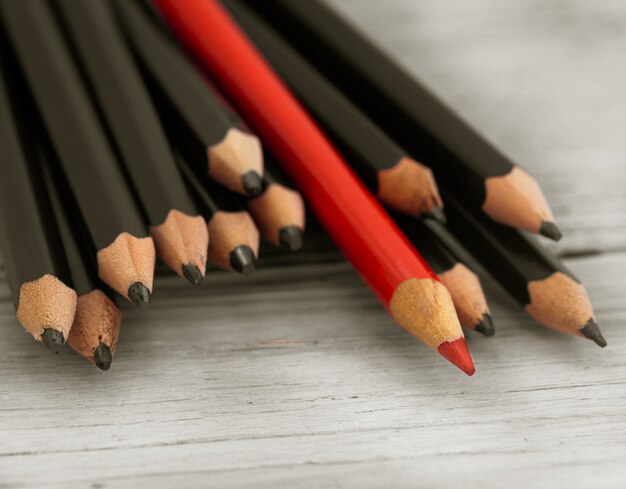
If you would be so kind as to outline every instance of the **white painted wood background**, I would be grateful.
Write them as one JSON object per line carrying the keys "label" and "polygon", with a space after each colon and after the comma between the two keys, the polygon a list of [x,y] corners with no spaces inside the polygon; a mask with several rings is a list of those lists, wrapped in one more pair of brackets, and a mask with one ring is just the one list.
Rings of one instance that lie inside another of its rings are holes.
{"label": "white painted wood background", "polygon": [[110,372],[102,373],[68,351],[56,358],[26,336],[14,318],[5,282],[0,284],[0,487],[75,488],[196,487],[521,488],[622,488],[626,486],[626,302],[626,68],[626,4],[621,0],[332,0],[335,5],[362,26],[541,181],[566,237],[555,248],[587,285],[609,345],[604,351],[587,341],[558,335],[533,324],[491,280],[485,280],[498,333],[490,339],[468,334],[478,373],[469,379],[395,326],[351,268],[332,253],[310,253],[308,264],[292,266],[276,256],[250,279],[213,271],[201,288],[193,289],[171,276],[158,277],[153,305],[145,312],[126,307],[118,353]]}

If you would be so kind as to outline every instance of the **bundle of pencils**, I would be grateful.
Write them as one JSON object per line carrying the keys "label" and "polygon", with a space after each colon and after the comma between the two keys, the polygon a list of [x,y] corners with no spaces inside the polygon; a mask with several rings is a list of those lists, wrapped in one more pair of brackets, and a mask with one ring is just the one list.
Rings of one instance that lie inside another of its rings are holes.
{"label": "bundle of pencils", "polygon": [[[468,250],[540,324],[605,345],[584,287],[564,265],[518,228],[559,240],[560,233],[538,184],[525,170],[510,161],[338,15],[317,0],[223,0],[155,0],[156,10],[143,1],[77,2],[70,0],[0,0],[2,72],[0,79],[0,148],[7,170],[0,182],[0,244],[19,322],[35,338],[57,353],[65,343],[104,371],[111,366],[122,320],[114,292],[142,307],[151,301],[155,258],[196,286],[207,274],[207,260],[220,268],[248,275],[256,269],[260,237],[291,252],[302,248],[305,216],[302,194],[317,218],[398,324],[468,375],[475,370],[461,327],[492,337],[495,332],[492,317]],[[266,169],[261,141],[276,162]]]}
{"label": "bundle of pencils", "polygon": [[[263,154],[259,138],[237,125],[238,117],[215,95],[172,40],[139,3],[120,2],[119,12],[108,2],[74,2],[70,0],[12,2],[0,1],[2,72],[0,79],[0,148],[7,170],[0,182],[0,243],[18,319],[29,333],[56,353],[66,344],[103,370],[109,369],[116,348],[122,317],[113,292],[142,307],[151,301],[155,258],[195,285],[202,283],[208,260],[219,267],[249,275],[256,268],[260,231],[282,215],[303,214],[300,194],[276,195],[252,216],[245,209],[248,199],[260,199],[274,181],[263,172]],[[270,240],[294,250],[302,243],[303,217],[292,230],[292,241]]]}

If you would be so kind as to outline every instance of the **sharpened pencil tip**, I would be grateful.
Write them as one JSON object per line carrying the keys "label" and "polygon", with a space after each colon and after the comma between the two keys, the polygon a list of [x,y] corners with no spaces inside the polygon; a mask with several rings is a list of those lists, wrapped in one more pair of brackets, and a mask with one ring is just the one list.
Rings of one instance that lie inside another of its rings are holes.
{"label": "sharpened pencil tip", "polygon": [[540,229],[540,234],[546,237],[555,241],[558,241],[563,237],[561,232],[554,222],[546,221],[542,221]]}
{"label": "sharpened pencil tip", "polygon": [[291,251],[295,251],[300,249],[303,245],[303,234],[301,229],[296,226],[287,226],[280,229],[279,234],[279,238],[280,244]]}
{"label": "sharpened pencil tip", "polygon": [[602,334],[600,330],[598,325],[593,320],[589,320],[586,324],[580,331],[583,336],[592,341],[602,348],[608,345]]}
{"label": "sharpened pencil tip", "polygon": [[256,265],[256,258],[251,248],[246,245],[240,245],[231,251],[230,256],[230,263],[233,269],[241,274],[248,275],[254,272]]}
{"label": "sharpened pencil tip", "polygon": [[108,346],[100,342],[98,346],[94,352],[94,361],[97,367],[105,371],[109,369],[111,365],[112,361],[112,354]]}
{"label": "sharpened pencil tip", "polygon": [[54,353],[57,354],[62,350],[65,342],[65,339],[62,333],[56,330],[49,328],[45,328],[42,337],[42,341],[47,348]]}
{"label": "sharpened pencil tip", "polygon": [[263,190],[263,182],[261,176],[255,171],[248,171],[242,178],[242,183],[244,190],[249,197],[255,197],[261,194]]}
{"label": "sharpened pencil tip", "polygon": [[150,303],[151,295],[149,290],[143,283],[137,282],[131,285],[128,290],[128,296],[129,300],[135,304],[140,307]]}
{"label": "sharpened pencil tip", "polygon": [[488,314],[484,314],[482,320],[476,325],[475,329],[478,333],[482,334],[487,337],[491,337],[495,334],[495,330],[491,316]]}
{"label": "sharpened pencil tip", "polygon": [[204,277],[202,273],[199,268],[195,265],[191,264],[187,264],[182,266],[182,272],[184,277],[193,285],[198,285],[202,282]]}
{"label": "sharpened pencil tip", "polygon": [[464,372],[469,376],[473,375],[475,371],[475,367],[464,338],[459,338],[451,342],[445,341],[438,346],[438,352],[451,363]]}
{"label": "sharpened pencil tip", "polygon": [[427,219],[432,219],[442,224],[447,224],[447,219],[445,213],[442,207],[433,206],[431,210],[422,214],[422,218]]}

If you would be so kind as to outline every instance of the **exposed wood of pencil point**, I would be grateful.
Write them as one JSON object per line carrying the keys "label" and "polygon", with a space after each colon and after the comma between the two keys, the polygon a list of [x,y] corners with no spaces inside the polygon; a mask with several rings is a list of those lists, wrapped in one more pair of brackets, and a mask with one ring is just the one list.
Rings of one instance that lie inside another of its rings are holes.
{"label": "exposed wood of pencil point", "polygon": [[449,293],[443,284],[436,280],[411,278],[398,285],[389,303],[389,308],[391,315],[397,323],[432,349],[437,351],[449,361],[468,375],[473,375],[475,369],[470,355]]}
{"label": "exposed wood of pencil point", "polygon": [[411,158],[403,157],[397,164],[390,168],[378,172],[378,189],[377,196],[383,203],[396,210],[417,217],[425,213],[432,212],[434,208],[442,209],[443,203],[431,170]]}
{"label": "exposed wood of pencil point", "polygon": [[51,329],[62,334],[65,341],[67,339],[73,323],[77,301],[76,292],[54,276],[47,274],[35,280],[23,283],[20,288],[17,310],[16,314],[18,320],[24,327],[36,340],[41,341],[44,330]]}
{"label": "exposed wood of pencil point", "polygon": [[280,184],[271,183],[262,195],[249,201],[247,205],[262,236],[277,246],[285,246],[293,248],[283,241],[285,236],[281,236],[281,231],[292,229],[298,229],[300,233],[304,230],[305,216],[305,209],[303,199],[299,193],[289,189]]}
{"label": "exposed wood of pencil point", "polygon": [[469,269],[462,263],[457,263],[454,267],[447,271],[439,274],[439,277],[450,293],[459,319],[462,326],[468,328],[477,330],[486,336],[492,336],[494,333],[493,327],[489,313],[489,308],[479,279],[474,272]]}
{"label": "exposed wood of pencil point", "polygon": [[231,128],[227,132],[223,140],[208,149],[208,173],[211,178],[230,189],[243,195],[254,196],[258,195],[262,190],[263,156],[260,140],[255,136],[236,128]]}
{"label": "exposed wood of pencil point", "polygon": [[200,216],[191,216],[177,210],[173,209],[168,214],[163,223],[157,226],[153,226],[150,230],[159,259],[179,275],[191,281],[194,285],[198,285],[204,277],[209,243],[209,236],[205,220]]}
{"label": "exposed wood of pencil point", "polygon": [[603,348],[607,344],[595,322],[593,309],[585,287],[570,277],[560,272],[555,272],[546,279],[530,282],[527,286],[531,301],[524,309],[529,315],[542,324],[566,334],[587,337]]}
{"label": "exposed wood of pencil point", "polygon": [[67,341],[71,348],[83,357],[103,370],[108,370],[115,352],[121,325],[121,312],[105,293],[97,289],[95,289],[78,297],[75,319]]}
{"label": "exposed wood of pencil point", "polygon": [[[98,251],[97,257],[99,276],[105,283],[129,300],[139,305],[149,302],[149,295],[152,291],[155,260],[156,253],[152,237],[138,238],[133,236],[126,232],[122,232],[109,246]],[[131,288],[137,284],[139,284],[147,289],[147,296],[139,300],[130,293]]]}
{"label": "exposed wood of pencil point", "polygon": [[519,166],[514,166],[512,170],[503,176],[492,177],[485,179],[485,200],[482,206],[483,211],[494,220],[507,225],[543,235],[557,241],[561,238],[561,234],[554,222],[554,217],[543,193],[536,180]]}
{"label": "exposed wood of pencil point", "polygon": [[259,232],[248,212],[232,212],[216,211],[208,224],[209,234],[211,238],[209,246],[209,259],[218,266],[225,269],[237,271],[246,274],[251,273],[255,268],[259,245]]}

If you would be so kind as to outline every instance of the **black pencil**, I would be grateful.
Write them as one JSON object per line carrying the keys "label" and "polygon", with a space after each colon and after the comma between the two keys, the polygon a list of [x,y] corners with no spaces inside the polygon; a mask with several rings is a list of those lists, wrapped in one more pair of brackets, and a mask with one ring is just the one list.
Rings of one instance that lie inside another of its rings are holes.
{"label": "black pencil", "polygon": [[33,144],[39,144],[44,151],[46,161],[42,165],[42,172],[51,206],[60,235],[65,255],[67,259],[74,289],[78,295],[75,317],[67,342],[73,350],[102,370],[109,370],[116,349],[121,323],[121,312],[104,290],[103,284],[98,280],[93,250],[89,249],[87,241],[82,234],[85,230],[84,226],[72,221],[74,205],[64,205],[64,195],[66,200],[71,194],[66,184],[62,179],[58,164],[54,158],[44,137],[40,136],[39,141],[33,141]]}
{"label": "black pencil", "polygon": [[106,2],[93,1],[55,0],[59,13],[77,54],[104,118],[121,156],[149,223],[151,232],[159,258],[175,272],[197,286],[203,279],[207,257],[208,239],[206,224],[195,207],[184,186],[157,114],[132,55],[124,41],[122,33],[110,5]]}
{"label": "black pencil", "polygon": [[456,248],[461,246],[444,226],[439,225],[436,232],[425,224],[398,214],[394,214],[394,219],[405,235],[426,261],[449,291],[451,296],[460,322],[463,327],[474,330],[486,336],[492,336],[495,332],[490,312],[480,280],[476,273],[461,260],[449,247],[450,242],[454,242]]}
{"label": "black pencil", "polygon": [[[53,352],[58,353],[63,346],[70,332],[76,309],[76,293],[71,287],[71,279],[59,236],[39,172],[38,152],[24,139],[24,130],[32,121],[23,119],[32,109],[21,104],[18,86],[4,77],[15,73],[15,66],[8,63],[5,53],[0,53],[3,59],[0,74],[0,156],[3,168],[0,183],[0,242],[8,283],[16,310],[17,319],[36,340],[41,341]],[[16,126],[15,119],[21,120],[21,130]],[[2,45],[0,50],[4,51],[6,46]]]}
{"label": "black pencil", "polygon": [[324,129],[362,180],[382,202],[392,209],[417,217],[434,217],[443,220],[442,203],[431,170],[414,160],[372,122],[295,50],[291,47],[252,10],[241,1],[229,0],[224,3],[247,34]]}
{"label": "black pencil", "polygon": [[265,171],[263,190],[259,196],[247,200],[246,206],[258,228],[262,237],[276,246],[280,246],[291,251],[296,251],[303,247],[303,235],[305,224],[305,208],[303,199],[299,192],[291,187],[277,167],[269,161]]}
{"label": "black pencil", "polygon": [[544,235],[557,241],[561,236],[545,198],[535,179],[498,150],[473,128],[371,42],[320,0],[269,0],[262,2],[248,0],[247,3],[272,24],[341,90],[392,137],[421,162],[434,170],[437,181],[482,210],[496,221]]}
{"label": "black pencil", "polygon": [[584,287],[571,271],[557,258],[529,237],[525,236],[522,232],[494,222],[484,216],[481,212],[443,192],[450,229],[484,267],[523,308],[532,317],[539,323],[566,334],[586,337],[603,348],[606,343],[596,322],[591,303]]}
{"label": "black pencil", "polygon": [[262,187],[263,163],[261,146],[257,137],[238,128],[230,118],[228,113],[205,85],[200,75],[181,53],[151,21],[138,3],[125,1],[116,2],[128,40],[147,79],[162,114],[162,120],[167,129],[175,134],[176,141],[193,151],[190,162],[207,171],[210,177],[226,187],[243,195],[254,196],[259,194]]}
{"label": "black pencil", "polygon": [[81,212],[85,219],[97,253],[98,272],[101,279],[120,294],[139,305],[149,303],[152,287],[155,253],[153,240],[146,233],[143,221],[85,88],[48,3],[35,0],[14,1],[2,0],[0,6],[5,26],[45,124]]}
{"label": "black pencil", "polygon": [[211,181],[206,177],[194,172],[181,156],[179,160],[179,168],[184,177],[190,191],[195,197],[206,218],[210,237],[209,244],[209,260],[219,267],[247,275],[255,271],[259,245],[259,232],[249,214],[243,207],[235,195]]}

